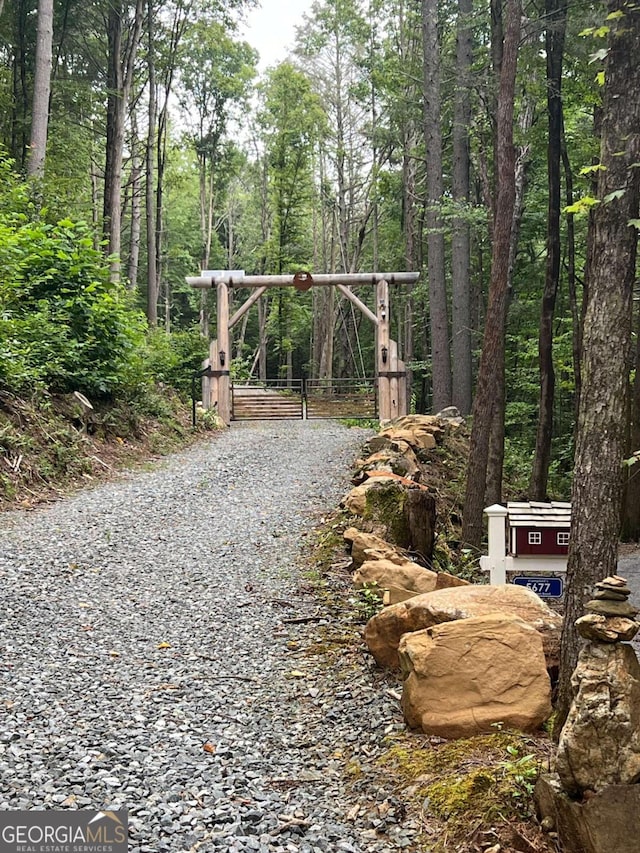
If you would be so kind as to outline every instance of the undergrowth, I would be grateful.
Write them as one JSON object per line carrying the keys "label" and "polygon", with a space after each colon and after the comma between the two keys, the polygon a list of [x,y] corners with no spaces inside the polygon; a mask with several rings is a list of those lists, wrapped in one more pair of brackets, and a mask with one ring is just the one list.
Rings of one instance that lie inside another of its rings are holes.
{"label": "undergrowth", "polygon": [[171,452],[192,441],[201,429],[191,430],[187,409],[175,393],[165,389],[158,389],[156,393],[136,402],[104,404],[88,411],[79,406],[72,395],[52,395],[42,392],[23,398],[4,391],[0,393],[0,510],[18,506],[28,508],[56,498],[72,490],[116,475],[117,471]]}
{"label": "undergrowth", "polygon": [[378,760],[379,770],[389,777],[399,796],[406,801],[410,810],[421,813],[424,849],[434,853],[444,853],[451,850],[478,850],[490,841],[505,845],[512,844],[515,837],[526,840],[534,850],[552,851],[551,843],[536,825],[533,792],[539,773],[548,767],[551,745],[546,737],[533,737],[518,732],[498,730],[494,733],[453,741],[444,741],[407,734],[391,737],[389,748]]}

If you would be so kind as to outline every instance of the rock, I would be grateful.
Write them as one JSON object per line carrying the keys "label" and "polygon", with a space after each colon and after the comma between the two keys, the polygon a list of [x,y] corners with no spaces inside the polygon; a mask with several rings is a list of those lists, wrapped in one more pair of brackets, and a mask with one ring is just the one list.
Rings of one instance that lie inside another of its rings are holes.
{"label": "rock", "polygon": [[376,583],[382,590],[392,587],[398,587],[416,593],[432,592],[436,587],[437,574],[415,563],[407,561],[401,565],[387,560],[381,559],[364,562],[356,572],[353,579],[356,587],[361,588],[368,584]]}
{"label": "rock", "polygon": [[349,545],[354,568],[358,568],[365,561],[373,559],[383,559],[400,564],[408,562],[406,554],[381,538],[370,533],[351,527],[344,532],[343,537]]}
{"label": "rock", "polygon": [[340,506],[354,515],[362,517],[366,514],[367,504],[367,492],[372,488],[380,484],[386,485],[388,481],[386,479],[370,477],[365,482],[351,490],[340,502]]}
{"label": "rock", "polygon": [[365,478],[367,470],[383,470],[388,467],[389,472],[408,478],[414,478],[421,470],[413,450],[407,445],[407,452],[403,453],[395,452],[390,449],[381,450],[371,455],[364,460],[360,466],[360,470],[355,477],[360,480]]}
{"label": "rock", "polygon": [[614,591],[610,589],[606,588],[607,589],[598,589],[593,597],[597,600],[622,601],[626,601],[629,595],[624,593]]}
{"label": "rock", "polygon": [[617,575],[613,575],[605,578],[596,584],[596,588],[612,588],[620,591],[624,590],[628,595],[631,591],[627,586],[627,579]]}
{"label": "rock", "polygon": [[458,408],[454,406],[450,406],[438,412],[436,417],[440,418],[449,419],[457,419],[461,417],[461,414]]}
{"label": "rock", "polygon": [[342,500],[340,505],[350,513],[357,516],[363,516],[366,508],[366,492],[371,484],[371,480],[365,483],[352,489]]}
{"label": "rock", "polygon": [[436,438],[432,429],[406,429],[388,428],[383,431],[383,435],[395,442],[402,441],[406,443],[416,450],[427,450],[435,448],[437,444]]}
{"label": "rock", "polygon": [[608,787],[590,796],[583,802],[572,801],[562,789],[561,783],[555,774],[543,774],[536,783],[535,796],[541,821],[555,830],[558,834],[564,853],[634,853],[638,853],[640,834],[640,785],[619,785]]}
{"label": "rock", "polygon": [[445,572],[439,572],[437,576],[436,590],[462,586],[471,586],[470,582]]}
{"label": "rock", "polygon": [[446,738],[463,738],[490,731],[496,723],[526,731],[536,731],[551,714],[551,689],[546,667],[541,635],[531,626],[516,616],[494,613],[436,626],[403,636],[398,650],[403,676],[402,707],[407,724],[428,734]]}
{"label": "rock", "polygon": [[380,434],[368,440],[364,448],[371,454],[384,450],[389,449],[393,451],[403,453],[409,450],[413,451],[408,443],[400,439],[391,439],[389,436]]}
{"label": "rock", "polygon": [[604,601],[593,599],[588,602],[585,608],[588,612],[609,616],[616,616],[632,618],[636,616],[640,611],[627,601]]}
{"label": "rock", "polygon": [[428,565],[432,557],[435,523],[435,498],[428,490],[419,487],[409,481],[398,482],[397,475],[386,475],[389,479],[372,477],[363,484],[352,490],[343,503],[351,512],[357,512],[363,519],[363,526],[386,541],[419,554],[421,561]]}
{"label": "rock", "polygon": [[442,425],[441,418],[437,415],[408,414],[389,421],[381,432],[382,434],[391,429],[429,429],[438,430],[442,429]]}
{"label": "rock", "polygon": [[405,601],[419,594],[412,590],[404,589],[400,587],[389,587],[385,589],[383,596],[383,605],[386,607]]}
{"label": "rock", "polygon": [[640,665],[632,646],[620,643],[610,644],[590,642],[581,650],[572,683],[575,698],[559,739],[556,761],[556,770],[565,791],[574,797],[586,791],[598,791],[611,785],[632,784],[640,782]]}
{"label": "rock", "polygon": [[467,585],[419,595],[405,602],[387,608],[368,621],[364,634],[369,649],[379,665],[394,668],[399,666],[397,649],[402,634],[424,629],[442,623],[500,612],[518,616],[541,633],[548,669],[557,667],[559,660],[559,641],[562,620],[560,616],[550,609],[535,593],[523,587],[508,584],[499,586],[483,585]]}
{"label": "rock", "polygon": [[590,613],[576,620],[576,625],[579,635],[585,639],[609,643],[625,641],[631,641],[640,629],[640,623],[624,617],[617,617],[605,616],[600,614]]}

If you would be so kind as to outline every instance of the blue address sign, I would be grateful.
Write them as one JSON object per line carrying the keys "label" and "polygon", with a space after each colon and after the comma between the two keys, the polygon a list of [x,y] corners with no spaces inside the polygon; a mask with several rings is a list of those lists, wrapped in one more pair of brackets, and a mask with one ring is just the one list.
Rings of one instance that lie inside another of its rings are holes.
{"label": "blue address sign", "polygon": [[560,598],[563,593],[563,579],[555,577],[531,577],[519,576],[514,578],[512,582],[516,585],[527,587],[541,597],[556,598]]}

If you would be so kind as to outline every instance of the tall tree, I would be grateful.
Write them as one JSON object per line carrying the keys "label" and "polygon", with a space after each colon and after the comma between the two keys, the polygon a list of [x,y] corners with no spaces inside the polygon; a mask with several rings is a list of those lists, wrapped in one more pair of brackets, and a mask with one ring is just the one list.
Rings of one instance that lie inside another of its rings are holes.
{"label": "tall tree", "polygon": [[444,230],[442,218],[443,175],[442,152],[440,70],[440,41],[438,31],[438,0],[423,0],[424,101],[425,152],[427,175],[426,208],[430,326],[433,408],[436,412],[451,404],[452,384],[449,342],[448,303],[445,272]]}
{"label": "tall tree", "polygon": [[[103,217],[103,229],[107,245],[108,254],[116,257],[120,255],[121,241],[121,201],[126,112],[131,91],[136,57],[142,30],[145,0],[136,0],[134,9],[130,8],[128,0],[110,0],[107,18],[108,54],[107,77],[107,128]],[[119,259],[113,262],[112,270],[114,277],[119,276]]]}
{"label": "tall tree", "polygon": [[[266,271],[275,274],[292,272],[308,264],[312,256],[312,248],[309,241],[312,221],[310,207],[314,194],[312,175],[313,154],[321,128],[325,126],[325,114],[318,96],[313,92],[309,79],[286,62],[269,71],[264,89],[264,98],[258,121],[263,129],[267,167],[269,222],[268,228],[269,236],[265,247]],[[289,291],[280,291],[273,302],[271,321],[276,335],[275,348],[279,358],[279,368],[291,379],[292,365],[293,315],[295,310],[292,300],[295,296]]]}
{"label": "tall tree", "polygon": [[553,360],[553,321],[560,276],[561,252],[560,215],[561,199],[561,171],[563,123],[561,89],[564,48],[567,14],[567,0],[546,0],[545,13],[546,31],[545,35],[546,53],[548,130],[547,153],[548,197],[546,271],[540,318],[539,351],[540,397],[536,444],[529,493],[532,500],[544,500],[546,496],[548,476],[550,463],[555,389],[555,376]]}
{"label": "tall tree", "polygon": [[575,626],[596,581],[615,572],[620,529],[629,378],[633,285],[635,278],[639,217],[640,158],[640,8],[634,0],[610,0],[607,6],[608,47],[605,68],[597,200],[591,214],[587,274],[588,292],[583,341],[583,384],[581,396],[572,495],[572,530],[569,548],[561,654],[557,730],[564,724],[572,699],[571,678],[578,657],[579,639]]}
{"label": "tall tree", "polygon": [[32,113],[30,150],[27,162],[27,172],[31,178],[40,180],[44,177],[49,113],[49,104],[51,81],[53,30],[53,0],[38,0],[38,13],[34,87]]}
{"label": "tall tree", "polygon": [[214,227],[216,172],[222,158],[223,144],[227,127],[233,108],[243,102],[248,93],[249,85],[255,73],[256,53],[247,43],[235,40],[220,22],[202,20],[191,27],[185,36],[182,48],[180,100],[189,136],[197,157],[200,183],[200,211],[203,248],[202,265],[206,268],[209,263]]}
{"label": "tall tree", "polygon": [[482,536],[482,519],[485,497],[490,434],[495,413],[496,402],[500,400],[504,383],[505,357],[505,333],[511,240],[515,199],[515,154],[513,135],[515,84],[521,24],[521,0],[508,0],[506,7],[506,22],[504,39],[501,49],[501,63],[497,107],[496,160],[496,193],[490,285],[483,345],[472,412],[473,417],[464,507],[462,541],[478,549]]}
{"label": "tall tree", "polygon": [[467,212],[470,190],[470,156],[471,94],[472,41],[471,18],[473,9],[471,0],[458,0],[456,67],[456,76],[454,102],[452,192],[456,210],[452,226],[452,401],[464,416],[471,411],[472,397],[471,311],[470,298],[470,228]]}

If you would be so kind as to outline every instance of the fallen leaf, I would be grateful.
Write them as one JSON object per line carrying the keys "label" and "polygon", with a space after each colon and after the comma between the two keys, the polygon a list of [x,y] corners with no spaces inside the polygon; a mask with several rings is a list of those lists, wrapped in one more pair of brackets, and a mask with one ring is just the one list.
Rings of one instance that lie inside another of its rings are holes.
{"label": "fallen leaf", "polygon": [[159,644],[158,644],[157,648],[161,650],[171,648],[171,644],[168,642],[164,641]]}
{"label": "fallen leaf", "polygon": [[298,670],[294,670],[290,672],[290,676],[292,677],[299,678],[306,678],[306,674]]}
{"label": "fallen leaf", "polygon": [[212,754],[216,752],[216,745],[210,742],[206,742],[203,746],[203,750],[208,753]]}

